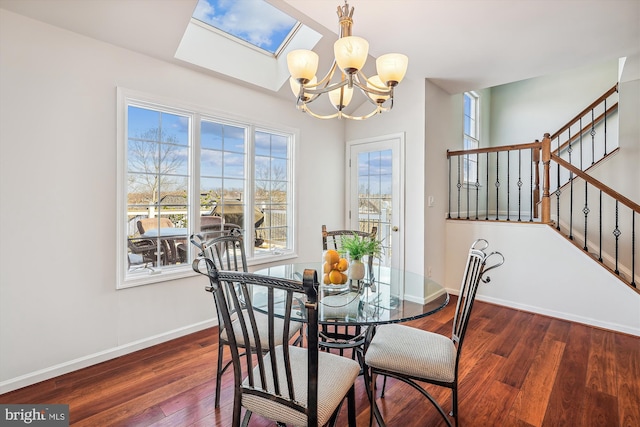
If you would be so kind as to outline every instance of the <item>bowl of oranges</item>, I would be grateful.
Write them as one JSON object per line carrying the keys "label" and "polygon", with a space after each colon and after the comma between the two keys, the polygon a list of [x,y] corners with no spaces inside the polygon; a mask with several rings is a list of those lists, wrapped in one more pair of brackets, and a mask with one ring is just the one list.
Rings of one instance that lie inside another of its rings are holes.
{"label": "bowl of oranges", "polygon": [[347,259],[340,256],[340,253],[336,250],[330,249],[323,252],[323,262],[322,266],[323,270],[322,281],[323,285],[336,291],[348,288],[348,273],[349,263]]}

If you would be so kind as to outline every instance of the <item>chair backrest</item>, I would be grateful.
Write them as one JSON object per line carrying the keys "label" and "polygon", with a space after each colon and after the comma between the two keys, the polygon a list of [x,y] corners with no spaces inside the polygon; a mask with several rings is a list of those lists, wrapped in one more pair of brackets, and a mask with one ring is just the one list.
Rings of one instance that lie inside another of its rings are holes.
{"label": "chair backrest", "polygon": [[377,227],[375,226],[371,227],[371,231],[367,232],[358,230],[339,230],[327,231],[326,225],[322,225],[322,239],[323,251],[330,249],[341,250],[341,241],[343,236],[351,237],[355,234],[361,237],[366,237],[371,239],[375,239],[377,235]]}
{"label": "chair backrest", "polygon": [[238,234],[224,234],[208,240],[202,240],[201,235],[191,235],[191,241],[200,251],[198,255],[210,259],[218,270],[222,270],[247,271],[247,264],[243,236]]}
{"label": "chair backrest", "polygon": [[[491,280],[486,274],[489,271],[500,266],[504,263],[504,256],[499,252],[492,252],[488,254],[484,251],[488,248],[488,242],[483,239],[478,239],[472,244],[468,254],[467,262],[463,276],[455,311],[452,332],[452,340],[457,346],[458,356],[462,348],[462,343],[465,335],[476,294],[480,281],[487,283]],[[492,257],[496,257],[500,258],[493,264],[487,267],[487,260]]]}
{"label": "chair backrest", "polygon": [[[317,294],[318,281],[316,270],[305,269],[302,282],[257,275],[245,272],[218,270],[210,259],[201,257],[193,262],[193,269],[202,275],[201,263],[205,262],[210,284],[205,290],[212,292],[221,316],[227,325],[232,323],[232,315],[240,324],[242,333],[229,333],[228,338],[233,362],[235,391],[234,396],[234,425],[239,425],[240,403],[245,398],[262,398],[273,401],[299,412],[307,417],[308,425],[317,425],[318,329]],[[289,343],[291,316],[295,312],[303,312],[306,316],[308,328],[307,333],[307,390],[294,390],[294,378],[301,373],[292,370],[289,345],[275,346],[276,341]],[[267,328],[259,327],[259,315],[268,319]],[[259,349],[264,347],[268,342],[269,354],[263,358]],[[294,306],[301,293],[306,295],[306,301]],[[307,402],[300,402],[300,396],[306,394]],[[243,384],[243,370],[248,377]],[[283,321],[276,327],[276,318]],[[277,339],[277,334],[283,335]]]}
{"label": "chair backrest", "polygon": [[[148,230],[159,228],[169,228],[175,226],[169,218],[160,217],[162,218],[144,218],[137,221],[137,227],[140,234],[144,234]],[[158,224],[160,225],[158,228]]]}

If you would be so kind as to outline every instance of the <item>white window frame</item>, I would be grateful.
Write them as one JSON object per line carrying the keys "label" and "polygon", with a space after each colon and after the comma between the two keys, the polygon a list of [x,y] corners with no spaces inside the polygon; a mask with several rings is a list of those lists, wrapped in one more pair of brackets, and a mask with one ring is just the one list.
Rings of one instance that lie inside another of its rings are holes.
{"label": "white window frame", "polygon": [[[472,149],[476,149],[480,147],[480,97],[476,92],[471,91],[463,93],[463,138],[462,145],[464,150]],[[478,167],[477,154],[463,157],[462,180],[465,184],[471,184],[475,185],[477,179]],[[464,107],[466,97],[472,100],[472,106],[469,118],[473,123],[472,129],[473,135],[466,132],[466,128],[465,124],[467,117]],[[472,169],[470,164],[474,164],[473,170],[476,172],[475,176],[467,177],[467,171]],[[471,142],[471,144],[467,144],[467,140]],[[472,147],[467,146],[472,144]]]}
{"label": "white window frame", "polygon": [[[299,138],[299,131],[284,126],[257,122],[251,118],[233,117],[228,114],[202,107],[185,104],[175,100],[118,87],[117,92],[117,194],[116,213],[117,247],[117,289],[127,288],[178,279],[195,275],[189,262],[169,268],[155,267],[134,272],[129,271],[127,260],[127,240],[128,232],[126,222],[128,204],[127,195],[128,190],[127,179],[128,168],[127,157],[128,129],[127,117],[129,104],[169,113],[182,115],[190,118],[189,164],[188,168],[189,180],[188,188],[189,198],[188,217],[191,228],[188,233],[193,233],[199,225],[200,209],[200,122],[204,120],[245,128],[246,141],[244,202],[246,206],[245,217],[249,212],[253,212],[255,180],[254,172],[255,150],[254,134],[258,131],[289,137],[287,169],[287,249],[281,250],[262,251],[257,255],[253,244],[246,243],[248,265],[255,265],[293,258],[297,256],[297,240],[295,230],[295,220],[297,213],[295,202],[295,178],[294,163],[296,142]],[[244,240],[252,243],[255,232],[252,221],[246,221],[245,235],[252,238]],[[189,242],[190,260],[197,255],[194,247]]]}

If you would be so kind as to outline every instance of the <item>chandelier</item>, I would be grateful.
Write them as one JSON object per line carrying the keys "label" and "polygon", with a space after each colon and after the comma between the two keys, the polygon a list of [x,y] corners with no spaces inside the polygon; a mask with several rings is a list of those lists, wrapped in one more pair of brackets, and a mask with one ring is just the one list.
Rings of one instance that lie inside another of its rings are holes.
{"label": "chandelier", "polygon": [[[350,8],[346,0],[344,7],[337,6],[340,28],[339,38],[334,45],[334,60],[328,73],[318,82],[316,75],[319,58],[315,52],[303,49],[291,51],[287,56],[287,65],[291,75],[290,80],[291,89],[297,98],[296,105],[299,110],[321,119],[344,118],[355,120],[364,120],[376,114],[392,110],[394,98],[394,89],[405,76],[409,58],[404,54],[392,53],[380,56],[376,61],[377,75],[367,78],[362,71],[368,55],[369,43],[364,39],[352,35],[353,16],[354,8]],[[347,114],[344,110],[351,101],[356,87],[373,106],[373,111],[361,116]],[[323,94],[327,94],[332,105],[336,108],[337,112],[325,115],[314,113],[311,109],[311,104]],[[340,79],[333,77],[340,68]]]}

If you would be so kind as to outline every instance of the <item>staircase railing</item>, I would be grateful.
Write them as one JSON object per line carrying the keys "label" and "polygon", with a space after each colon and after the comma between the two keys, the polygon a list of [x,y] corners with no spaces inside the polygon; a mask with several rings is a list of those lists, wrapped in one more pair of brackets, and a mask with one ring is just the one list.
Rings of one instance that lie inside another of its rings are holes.
{"label": "staircase railing", "polygon": [[[636,289],[640,276],[637,263],[636,226],[640,212],[640,206],[584,172],[617,150],[617,134],[614,142],[608,135],[612,127],[609,122],[617,111],[617,100],[612,102],[612,96],[617,96],[617,86],[614,86],[554,134],[545,134],[543,141],[505,146],[447,152],[449,168],[449,219],[541,222],[550,225],[627,284]],[[585,144],[585,134],[591,139]],[[584,117],[592,117],[588,122]]]}

